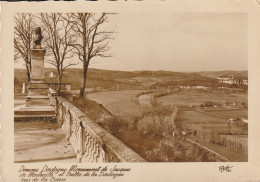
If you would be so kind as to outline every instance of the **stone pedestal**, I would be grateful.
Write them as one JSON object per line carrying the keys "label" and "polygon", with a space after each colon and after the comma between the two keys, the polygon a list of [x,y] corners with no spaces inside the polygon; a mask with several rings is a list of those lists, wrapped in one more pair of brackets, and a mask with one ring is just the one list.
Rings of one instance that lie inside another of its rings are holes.
{"label": "stone pedestal", "polygon": [[48,96],[48,91],[49,87],[45,84],[44,77],[44,55],[46,51],[43,49],[32,49],[31,51],[30,49],[31,63],[31,71],[30,76],[31,74],[31,80],[28,87],[28,94],[26,102],[26,106],[28,107],[43,106],[49,106],[50,104],[50,100]]}
{"label": "stone pedestal", "polygon": [[39,121],[47,119],[51,121],[55,116],[55,107],[51,106],[50,103],[50,99],[48,95],[49,87],[45,84],[44,77],[44,55],[46,51],[43,49],[33,49],[30,51],[31,61],[31,70],[30,77],[31,75],[31,80],[28,87],[28,93],[26,101],[26,104],[19,106],[15,107],[14,118],[15,121]]}

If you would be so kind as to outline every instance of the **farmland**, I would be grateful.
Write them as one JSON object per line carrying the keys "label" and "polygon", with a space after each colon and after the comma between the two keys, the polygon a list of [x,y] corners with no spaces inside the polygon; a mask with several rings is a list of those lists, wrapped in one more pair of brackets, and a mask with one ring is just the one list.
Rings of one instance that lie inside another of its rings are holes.
{"label": "farmland", "polygon": [[135,95],[141,91],[139,90],[121,90],[123,91],[118,91],[100,92],[87,94],[87,98],[101,104],[110,111],[113,115],[118,116],[122,118],[128,122],[132,122],[134,119],[134,117],[138,116],[141,111],[142,113],[142,108],[139,104],[134,101]]}
{"label": "farmland", "polygon": [[165,104],[171,104],[179,106],[184,105],[182,106],[187,106],[191,105],[198,106],[207,101],[210,101],[222,104],[225,104],[226,102],[235,103],[247,103],[247,95],[243,93],[224,93],[220,91],[213,93],[215,92],[198,92],[192,91],[194,92],[190,92],[186,91],[188,92],[181,92],[172,94],[162,97],[158,98],[158,102]]}
{"label": "farmland", "polygon": [[[214,150],[219,152],[223,155],[230,158],[235,161],[239,161],[240,158],[243,161],[247,160],[245,155],[215,144],[210,142],[211,133],[215,131],[240,133],[243,134],[247,134],[247,128],[242,128],[239,126],[233,126],[230,128],[227,124],[227,118],[247,118],[247,109],[239,103],[247,102],[246,95],[245,93],[233,93],[223,94],[218,93],[192,92],[183,91],[156,98],[153,100],[148,96],[157,92],[141,95],[139,106],[135,101],[135,97],[138,92],[137,90],[126,90],[122,91],[112,91],[93,93],[87,95],[88,98],[97,102],[101,103],[113,113],[121,117],[120,123],[121,121],[129,122],[134,122],[134,119],[139,119],[136,123],[136,129],[146,132],[161,134],[165,133],[167,131],[181,131],[186,130],[194,132],[195,130],[197,133],[197,137],[193,137],[191,138]],[[169,123],[169,117],[167,122],[165,122],[166,115],[164,114],[162,110],[156,114],[153,107],[160,107],[165,109],[165,107],[171,108],[176,105],[178,108],[178,113],[175,122],[177,128],[169,130],[169,124],[166,128],[164,123]],[[214,108],[202,108],[199,106],[207,101],[212,101],[221,104],[221,106]],[[125,128],[124,131],[125,135],[122,136],[126,142],[132,134],[125,134],[133,132]],[[156,106],[152,105],[149,110],[149,104],[143,104],[150,101],[157,102]],[[144,113],[148,110],[152,111],[153,115],[145,113],[144,116],[140,117],[140,113]],[[233,103],[237,103],[237,105],[232,105]]]}

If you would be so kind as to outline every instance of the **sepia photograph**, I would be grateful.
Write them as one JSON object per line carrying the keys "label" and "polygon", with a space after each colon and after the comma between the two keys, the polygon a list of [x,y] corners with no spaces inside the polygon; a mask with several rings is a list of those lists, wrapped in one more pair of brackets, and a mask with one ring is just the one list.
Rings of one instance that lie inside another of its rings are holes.
{"label": "sepia photograph", "polygon": [[247,15],[243,13],[170,13],[156,15],[152,13],[132,14],[80,12],[66,13],[54,12],[56,13],[18,13],[14,15],[14,141],[15,163],[36,162],[195,162],[248,162],[248,71],[247,48]]}
{"label": "sepia photograph", "polygon": [[260,131],[259,117],[260,105],[260,33],[260,3],[256,0],[185,0],[181,1],[153,0],[136,0],[114,1],[105,1],[41,2],[1,2],[0,65],[0,101],[0,146],[1,165],[0,181],[9,182],[98,182],[102,181],[139,182],[145,181],[154,182],[182,181],[193,182],[259,182],[260,178]]}

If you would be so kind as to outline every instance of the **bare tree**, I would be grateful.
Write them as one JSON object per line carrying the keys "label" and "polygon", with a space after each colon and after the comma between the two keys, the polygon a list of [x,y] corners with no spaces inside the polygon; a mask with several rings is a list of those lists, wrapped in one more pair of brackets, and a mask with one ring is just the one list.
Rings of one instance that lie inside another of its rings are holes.
{"label": "bare tree", "polygon": [[46,62],[56,67],[57,71],[59,87],[58,88],[58,93],[60,93],[63,73],[64,70],[69,67],[77,64],[70,59],[73,57],[72,51],[73,47],[72,46],[75,42],[75,38],[72,34],[72,28],[70,25],[70,21],[66,21],[71,19],[72,14],[67,14],[63,17],[64,16],[60,13],[41,13],[40,16],[41,21],[43,24],[43,29],[44,43],[46,44],[47,48],[46,57],[45,62]]}
{"label": "bare tree", "polygon": [[34,16],[30,13],[17,13],[14,17],[15,21],[14,34],[14,46],[15,50],[14,55],[15,62],[17,62],[21,57],[25,63],[25,65],[27,72],[27,76],[29,82],[31,80],[30,76],[31,66],[31,59],[29,53],[30,48],[32,43],[32,36],[34,24],[33,21]]}
{"label": "bare tree", "polygon": [[81,83],[80,96],[84,98],[86,83],[87,73],[90,62],[94,57],[100,57],[104,58],[107,57],[111,57],[111,54],[107,54],[110,49],[109,45],[109,40],[113,39],[112,35],[114,34],[114,30],[107,30],[103,25],[108,22],[108,15],[112,15],[112,13],[103,13],[99,15],[92,13],[72,13],[72,21],[68,20],[71,24],[76,36],[78,39],[77,43],[73,44],[79,59],[83,64],[82,81]]}
{"label": "bare tree", "polygon": [[15,47],[14,52],[14,62],[16,63],[20,61],[21,55],[17,49]]}

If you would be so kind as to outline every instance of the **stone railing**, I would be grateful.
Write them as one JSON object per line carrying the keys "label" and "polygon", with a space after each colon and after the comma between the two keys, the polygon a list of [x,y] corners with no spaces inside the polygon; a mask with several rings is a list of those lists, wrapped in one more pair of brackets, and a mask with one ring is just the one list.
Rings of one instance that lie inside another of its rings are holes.
{"label": "stone railing", "polygon": [[51,88],[55,90],[57,90],[59,86],[60,85],[61,85],[61,89],[62,91],[71,92],[71,83],[61,83],[47,82],[46,84]]}
{"label": "stone railing", "polygon": [[73,148],[77,155],[78,162],[145,162],[145,160],[131,149],[103,128],[96,123],[92,121],[89,117],[70,102],[62,97],[61,96],[57,96],[56,92],[50,89],[49,93],[52,106],[55,105],[56,109],[56,118],[66,135],[66,137],[70,142],[72,144]]}

